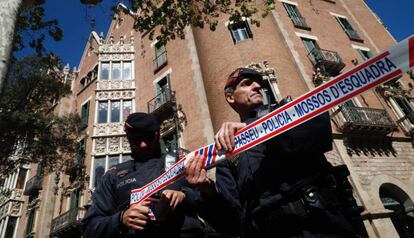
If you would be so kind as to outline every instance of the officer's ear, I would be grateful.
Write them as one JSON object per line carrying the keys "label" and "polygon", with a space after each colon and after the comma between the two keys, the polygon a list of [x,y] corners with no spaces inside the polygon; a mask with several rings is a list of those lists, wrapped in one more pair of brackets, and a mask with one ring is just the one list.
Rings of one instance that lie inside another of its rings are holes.
{"label": "officer's ear", "polygon": [[235,102],[234,98],[234,94],[233,91],[226,91],[225,94],[225,98],[227,102],[231,105]]}

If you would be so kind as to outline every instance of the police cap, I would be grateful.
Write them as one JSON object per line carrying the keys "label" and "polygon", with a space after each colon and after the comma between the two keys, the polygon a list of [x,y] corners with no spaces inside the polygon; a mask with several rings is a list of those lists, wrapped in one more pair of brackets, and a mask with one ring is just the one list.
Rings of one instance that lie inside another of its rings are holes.
{"label": "police cap", "polygon": [[141,133],[139,132],[146,133],[155,132],[160,130],[160,126],[159,123],[155,117],[151,114],[149,114],[141,112],[137,112],[129,115],[125,122],[124,128],[126,132],[134,132]]}
{"label": "police cap", "polygon": [[261,84],[263,79],[261,74],[257,71],[249,68],[246,68],[240,67],[231,73],[227,79],[225,86],[225,89],[230,88],[235,88],[240,81],[245,78],[248,78],[253,80]]}

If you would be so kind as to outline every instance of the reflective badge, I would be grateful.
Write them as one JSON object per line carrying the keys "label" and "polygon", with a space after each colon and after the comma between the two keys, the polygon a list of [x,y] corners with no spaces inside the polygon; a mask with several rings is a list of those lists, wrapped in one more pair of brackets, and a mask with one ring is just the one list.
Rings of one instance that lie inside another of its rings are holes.
{"label": "reflective badge", "polygon": [[127,173],[128,175],[128,170],[123,170],[117,173],[118,178],[119,177],[122,177],[126,175]]}

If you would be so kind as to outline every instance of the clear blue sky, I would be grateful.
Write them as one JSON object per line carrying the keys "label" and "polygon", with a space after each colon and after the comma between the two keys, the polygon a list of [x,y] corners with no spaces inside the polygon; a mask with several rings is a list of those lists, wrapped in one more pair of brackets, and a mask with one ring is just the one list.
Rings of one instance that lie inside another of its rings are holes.
{"label": "clear blue sky", "polygon": [[[58,19],[60,26],[65,34],[61,42],[48,41],[46,47],[57,53],[62,59],[63,63],[69,63],[71,67],[78,66],[80,60],[88,37],[92,29],[88,20],[94,16],[96,20],[95,32],[102,32],[106,35],[109,27],[111,10],[109,6],[117,0],[105,0],[100,4],[93,8],[89,8],[82,4],[81,5],[79,0],[47,0],[45,4],[45,13],[48,19]],[[413,22],[412,17],[414,6],[414,0],[366,0],[366,2],[373,11],[381,18],[385,25],[398,42],[414,33],[414,29],[409,22]]]}

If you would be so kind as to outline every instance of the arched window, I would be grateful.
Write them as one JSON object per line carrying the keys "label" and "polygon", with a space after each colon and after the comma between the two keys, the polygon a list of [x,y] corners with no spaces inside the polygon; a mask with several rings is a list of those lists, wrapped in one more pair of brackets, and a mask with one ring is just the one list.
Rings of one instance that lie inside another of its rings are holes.
{"label": "arched window", "polygon": [[413,202],[404,191],[395,185],[393,184],[387,183],[380,186],[380,197],[383,204],[385,208],[394,211],[391,215],[391,219],[398,233],[401,238],[414,238],[414,206]]}

